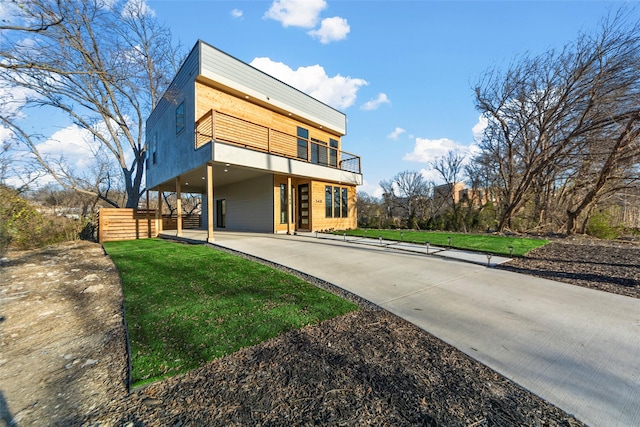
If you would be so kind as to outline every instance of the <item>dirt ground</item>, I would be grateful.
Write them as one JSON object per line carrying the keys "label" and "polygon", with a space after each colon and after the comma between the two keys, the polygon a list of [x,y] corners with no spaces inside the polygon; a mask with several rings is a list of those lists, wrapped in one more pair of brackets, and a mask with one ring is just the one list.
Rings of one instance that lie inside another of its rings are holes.
{"label": "dirt ground", "polygon": [[[298,330],[253,347],[249,347],[183,375],[127,392],[127,358],[122,296],[117,270],[98,244],[73,242],[34,251],[10,253],[1,263],[0,316],[0,418],[5,425],[32,426],[122,426],[283,425],[442,425],[487,426],[491,425],[570,426],[582,425],[579,421],[422,330],[390,314],[360,301],[361,311]],[[588,242],[554,243],[510,264],[506,268],[640,298],[640,248],[636,245],[604,246]]]}
{"label": "dirt ground", "polygon": [[126,394],[127,361],[125,331],[123,326],[121,286],[116,268],[98,244],[80,241],[61,244],[40,250],[10,253],[1,263],[0,314],[0,418],[9,426],[11,418],[17,426],[77,425],[80,419],[113,399]]}

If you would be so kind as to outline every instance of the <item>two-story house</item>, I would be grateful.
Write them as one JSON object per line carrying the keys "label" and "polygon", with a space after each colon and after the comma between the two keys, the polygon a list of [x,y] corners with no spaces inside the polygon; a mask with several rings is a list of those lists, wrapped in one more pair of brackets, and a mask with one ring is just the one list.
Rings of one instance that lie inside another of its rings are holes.
{"label": "two-story house", "polygon": [[[341,112],[249,65],[199,40],[186,59],[166,93],[154,109],[146,123],[147,156],[146,185],[149,190],[159,192],[157,216],[161,215],[161,192],[178,192],[178,202],[182,193],[202,194],[202,225],[207,231],[209,241],[214,239],[214,229],[238,230],[276,233],[356,228],[356,186],[362,184],[360,157],[342,151],[342,138],[346,133],[346,116]],[[178,218],[178,235],[182,231]]]}

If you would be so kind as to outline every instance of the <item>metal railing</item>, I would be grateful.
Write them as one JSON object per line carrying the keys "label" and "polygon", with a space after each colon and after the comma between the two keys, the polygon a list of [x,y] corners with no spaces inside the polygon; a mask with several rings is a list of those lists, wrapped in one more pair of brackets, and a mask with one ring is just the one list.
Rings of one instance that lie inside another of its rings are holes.
{"label": "metal railing", "polygon": [[359,156],[345,152],[322,142],[303,138],[261,125],[227,114],[211,110],[195,121],[195,147],[199,148],[213,140],[224,142],[267,153],[294,159],[359,174],[361,173],[361,161]]}

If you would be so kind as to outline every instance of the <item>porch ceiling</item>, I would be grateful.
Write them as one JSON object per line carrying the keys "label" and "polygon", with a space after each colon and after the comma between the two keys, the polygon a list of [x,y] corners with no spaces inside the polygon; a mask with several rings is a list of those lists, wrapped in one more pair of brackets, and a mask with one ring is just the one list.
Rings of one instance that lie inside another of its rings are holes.
{"label": "porch ceiling", "polygon": [[[272,175],[264,171],[250,169],[235,165],[219,163],[213,163],[213,177],[214,187],[219,187],[262,176]],[[206,164],[181,175],[181,189],[182,193],[193,193],[206,194]],[[172,179],[161,184],[157,187],[149,189],[155,191],[176,192],[176,180]]]}

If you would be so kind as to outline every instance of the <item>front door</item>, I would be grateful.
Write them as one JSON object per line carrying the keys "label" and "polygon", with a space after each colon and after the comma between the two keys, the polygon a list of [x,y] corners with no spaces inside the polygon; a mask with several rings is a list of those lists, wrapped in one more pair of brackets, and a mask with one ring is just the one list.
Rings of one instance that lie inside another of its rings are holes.
{"label": "front door", "polygon": [[298,221],[297,228],[307,230],[309,229],[309,221],[310,215],[309,211],[310,207],[309,194],[309,184],[302,184],[298,186]]}

